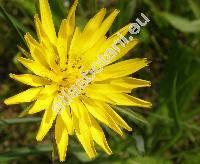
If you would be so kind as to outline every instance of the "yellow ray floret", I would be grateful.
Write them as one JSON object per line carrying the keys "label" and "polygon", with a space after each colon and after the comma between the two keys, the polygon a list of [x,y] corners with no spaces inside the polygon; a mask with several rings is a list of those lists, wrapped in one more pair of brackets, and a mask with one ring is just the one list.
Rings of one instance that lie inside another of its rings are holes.
{"label": "yellow ray floret", "polygon": [[[10,105],[24,103],[31,103],[27,114],[34,114],[39,112],[43,113],[42,120],[36,138],[38,141],[42,141],[54,124],[55,126],[55,141],[57,145],[59,157],[60,161],[65,161],[67,148],[71,135],[75,135],[82,146],[90,158],[94,158],[97,154],[94,144],[98,144],[108,155],[112,154],[101,126],[103,124],[107,126],[122,137],[123,133],[122,128],[132,132],[132,128],[127,124],[120,115],[119,116],[111,106],[115,105],[134,106],[148,108],[152,106],[150,102],[134,97],[131,94],[133,89],[144,87],[148,87],[152,84],[148,81],[131,77],[129,76],[148,65],[147,59],[141,59],[137,58],[118,62],[118,60],[127,54],[131,49],[137,45],[138,40],[134,39],[125,46],[118,44],[118,54],[113,58],[102,66],[102,71],[95,75],[94,79],[87,83],[86,87],[81,89],[79,94],[74,98],[67,95],[70,87],[75,85],[81,76],[81,71],[83,72],[87,69],[91,69],[92,64],[96,61],[99,55],[104,53],[108,49],[112,47],[114,43],[120,39],[119,34],[126,36],[129,30],[129,25],[124,27],[108,38],[106,35],[119,12],[118,10],[114,10],[111,14],[106,17],[106,9],[102,9],[92,18],[88,22],[83,30],[75,26],[75,12],[78,4],[78,0],[76,0],[71,8],[67,17],[62,22],[59,30],[56,33],[48,0],[39,0],[40,11],[40,15],[35,15],[34,20],[38,39],[34,39],[28,32],[25,36],[25,40],[30,52],[25,51],[21,48],[24,54],[29,54],[27,58],[21,57],[17,59],[20,63],[32,72],[31,74],[22,74],[20,75],[10,74],[11,78],[29,86],[31,88],[5,100],[5,104]],[[71,103],[66,103],[67,96],[71,99]],[[54,108],[58,103],[60,108]]]}

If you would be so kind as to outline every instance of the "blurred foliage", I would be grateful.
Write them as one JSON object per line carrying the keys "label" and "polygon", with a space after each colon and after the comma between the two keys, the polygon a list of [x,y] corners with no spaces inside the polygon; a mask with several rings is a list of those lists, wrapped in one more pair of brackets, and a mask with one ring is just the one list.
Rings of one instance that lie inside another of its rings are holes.
{"label": "blurred foliage", "polygon": [[[90,17],[96,13],[100,8],[105,7],[110,11],[117,7],[121,11],[110,31],[110,35],[117,30],[130,22],[134,22],[141,12],[148,16],[151,21],[147,26],[143,28],[137,37],[142,41],[128,57],[146,57],[151,61],[150,68],[139,72],[137,76],[152,81],[152,88],[139,89],[133,93],[152,101],[153,105],[152,109],[148,111],[136,108],[131,108],[117,107],[116,111],[123,115],[124,117],[134,129],[134,132],[125,132],[125,135],[121,138],[115,134],[108,128],[104,127],[110,146],[114,153],[112,156],[108,156],[99,150],[99,156],[93,160],[89,160],[81,146],[72,137],[69,147],[67,163],[108,163],[119,164],[123,163],[132,164],[168,164],[173,163],[194,164],[198,164],[200,160],[200,99],[199,95],[200,79],[200,4],[199,0],[164,0],[160,1],[154,0],[80,0],[78,8],[76,20],[78,26],[83,27]],[[2,101],[7,97],[23,90],[25,86],[17,82],[11,80],[8,76],[9,72],[16,73],[28,72],[16,60],[17,56],[24,55],[18,50],[17,45],[26,48],[22,37],[26,31],[35,36],[33,21],[34,14],[38,13],[38,4],[36,0],[0,0],[0,90],[0,163],[51,163],[51,154],[53,147],[51,142],[53,137],[50,134],[43,143],[36,143],[35,138],[40,119],[39,117],[28,117],[18,118],[19,114],[26,109],[27,105],[5,106]],[[58,30],[61,20],[65,17],[72,2],[68,0],[50,0],[51,6],[54,16],[54,21]],[[57,156],[54,151],[53,162],[57,163]]]}

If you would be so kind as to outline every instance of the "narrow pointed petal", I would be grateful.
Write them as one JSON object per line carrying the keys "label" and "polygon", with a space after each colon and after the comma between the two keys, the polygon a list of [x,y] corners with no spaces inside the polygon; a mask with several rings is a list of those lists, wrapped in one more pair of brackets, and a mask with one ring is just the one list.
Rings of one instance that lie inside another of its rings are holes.
{"label": "narrow pointed petal", "polygon": [[36,87],[42,86],[50,84],[50,80],[49,80],[45,78],[30,74],[22,74],[20,75],[10,74],[10,77],[14,79],[27,85],[33,86]]}
{"label": "narrow pointed petal", "polygon": [[103,102],[98,102],[98,105],[105,109],[108,113],[113,119],[116,123],[117,124],[123,128],[124,128],[129,131],[132,131],[132,129],[118,114],[113,110],[115,109],[113,109],[107,104]]}
{"label": "narrow pointed petal", "polygon": [[62,21],[58,35],[57,45],[57,49],[59,54],[60,61],[60,65],[62,69],[65,69],[68,56],[67,55],[71,42],[74,31],[75,25],[75,13],[78,1],[76,0],[73,5],[69,12],[67,19],[65,19]]}
{"label": "narrow pointed petal", "polygon": [[115,44],[115,42],[121,39],[121,36],[119,34],[123,35],[124,36],[128,33],[129,29],[129,25],[126,25],[126,26],[119,30],[114,34],[107,39],[105,41],[102,45],[98,53],[101,54],[105,52],[107,48],[113,48],[113,44]]}
{"label": "narrow pointed petal", "polygon": [[[91,70],[91,65],[96,62],[99,54],[102,54],[99,52],[101,52],[100,50],[102,46],[106,40],[106,38],[104,35],[103,37],[99,39],[97,43],[95,44],[82,55],[83,57],[83,64],[84,68],[89,70],[90,68]],[[105,52],[104,50],[103,52]]]}
{"label": "narrow pointed petal", "polygon": [[122,137],[123,133],[116,123],[114,122],[113,118],[109,116],[109,115],[104,108],[100,108],[96,103],[97,102],[84,98],[84,101],[83,101],[86,107],[91,114],[97,119],[112,129],[120,135],[121,135]]}
{"label": "narrow pointed petal", "polygon": [[142,87],[149,87],[151,86],[151,82],[149,81],[139,79],[128,77],[124,77],[120,78],[112,79],[110,82],[110,84],[114,85],[128,88],[132,89]]}
{"label": "narrow pointed petal", "polygon": [[[58,55],[56,50],[54,49],[56,49],[56,45],[52,43],[47,35],[47,31],[43,27],[39,19],[36,14],[35,19],[35,23],[39,39],[42,44],[40,44],[40,51],[42,55],[43,53],[43,57],[45,58],[46,63],[48,63],[49,67],[54,70],[57,71],[59,70],[58,66],[56,62],[57,60],[58,62]],[[37,52],[39,52],[38,49]]]}
{"label": "narrow pointed petal", "polygon": [[109,93],[107,94],[112,93],[130,93],[131,91],[131,89],[129,88],[127,88],[123,86],[117,86],[109,84],[94,84],[96,83],[92,84],[87,88],[85,90],[86,94],[87,92],[91,92],[95,91],[97,93]]}
{"label": "narrow pointed petal", "polygon": [[117,54],[109,63],[109,64],[114,62],[126,55],[129,51],[133,49],[139,42],[138,39],[133,39],[133,40],[129,42],[129,43],[125,45],[125,47],[121,45],[116,46],[119,48],[119,52],[115,51],[117,52]]}
{"label": "narrow pointed petal", "polygon": [[41,90],[40,94],[41,98],[44,97],[50,96],[54,96],[54,97],[58,94],[56,94],[59,87],[56,83],[52,83],[51,85],[47,85]]}
{"label": "narrow pointed petal", "polygon": [[93,116],[90,115],[91,126],[90,128],[92,136],[94,140],[106,153],[110,155],[111,153],[112,155],[112,152],[106,140],[104,133],[102,129],[95,119],[94,120]]}
{"label": "narrow pointed petal", "polygon": [[75,0],[73,5],[70,10],[68,15],[67,18],[66,27],[67,25],[67,36],[68,50],[72,39],[73,33],[74,35],[75,25],[75,12],[78,4],[78,0]]}
{"label": "narrow pointed petal", "polygon": [[130,106],[134,106],[147,108],[151,108],[152,104],[150,102],[146,101],[140,99],[129,95],[124,93],[117,93],[113,94],[107,94],[108,97],[115,102],[116,102],[117,105]]}
{"label": "narrow pointed petal", "polygon": [[96,156],[96,152],[95,150],[93,141],[91,133],[89,127],[85,124],[80,122],[79,125],[79,129],[76,129],[76,133],[77,137],[82,145],[83,145],[84,148],[89,157],[90,158],[94,158]]}
{"label": "narrow pointed petal", "polygon": [[98,81],[100,81],[111,78],[116,78],[126,76],[136,72],[141,69],[147,66],[148,66],[148,64],[147,59],[141,59],[135,58],[137,59],[132,59],[124,61],[114,64],[108,66],[104,68],[104,69],[101,73],[97,75],[95,80]]}
{"label": "narrow pointed petal", "polygon": [[60,115],[59,115],[56,120],[55,131],[55,136],[56,142],[58,149],[59,158],[62,163],[65,160],[66,154],[68,143],[68,132],[64,122],[63,121]]}
{"label": "narrow pointed petal", "polygon": [[39,63],[48,69],[49,69],[48,62],[46,60],[46,56],[45,52],[39,43],[28,33],[25,35],[25,39],[29,47],[30,51],[30,53],[32,57],[35,61]]}
{"label": "narrow pointed petal", "polygon": [[74,133],[74,127],[71,114],[70,109],[67,105],[64,110],[60,113],[62,119],[65,124],[65,125],[67,128],[69,135],[73,135]]}
{"label": "narrow pointed petal", "polygon": [[104,94],[99,93],[97,94],[95,90],[91,90],[86,92],[86,96],[90,97],[92,99],[106,102],[112,104],[117,104],[108,97]]}
{"label": "narrow pointed petal", "polygon": [[[120,34],[125,36],[128,33],[129,29],[129,25],[128,25],[124,27],[107,39],[105,38],[107,37],[103,37],[100,39],[98,41],[92,48],[88,49],[84,55],[85,57],[86,62],[85,67],[88,65],[90,65],[96,61],[98,57],[99,54],[101,54],[105,53],[108,48],[113,48],[113,44],[114,45],[116,41],[120,39],[120,36],[117,34],[121,33]],[[129,47],[122,47],[118,46],[121,52],[122,49],[126,49]],[[118,53],[116,57],[115,55],[115,59],[118,58],[120,58],[121,55]],[[111,60],[110,62],[112,62]],[[88,69],[90,69],[89,67]]]}
{"label": "narrow pointed petal", "polygon": [[79,39],[81,35],[81,32],[79,27],[76,27],[73,37],[71,43],[69,53],[69,62],[67,63],[71,64],[74,60],[75,58],[79,53],[78,54],[79,50],[78,48],[77,50],[77,45],[80,45],[81,47],[81,43]]}
{"label": "narrow pointed petal", "polygon": [[40,125],[40,127],[38,133],[36,137],[37,141],[42,141],[43,139],[50,129],[57,115],[57,113],[53,110],[51,104],[45,111],[45,112],[43,116],[42,121]]}
{"label": "narrow pointed petal", "polygon": [[104,18],[106,13],[106,9],[104,8],[100,10],[94,17],[89,20],[84,29],[83,32],[84,35],[92,35],[100,26]]}
{"label": "narrow pointed petal", "polygon": [[67,17],[67,33],[70,38],[73,34],[75,25],[75,16],[76,8],[78,4],[78,0],[75,0],[73,5],[69,11],[69,13]]}
{"label": "narrow pointed petal", "polygon": [[16,95],[6,99],[4,102],[6,105],[21,104],[19,103],[31,102],[37,99],[40,92],[42,88],[40,87],[38,88],[32,88],[20,93]]}
{"label": "narrow pointed petal", "polygon": [[107,33],[114,21],[119,12],[119,10],[114,10],[103,22],[100,27],[98,31],[98,34],[96,34],[99,39],[100,37],[105,35]]}
{"label": "narrow pointed petal", "polygon": [[[94,158],[96,156],[96,152],[95,150],[93,141],[90,129],[90,125],[89,121],[88,112],[81,102],[78,100],[74,100],[70,105],[72,109],[72,113],[75,123],[76,123],[75,130],[77,137],[84,148],[89,157],[90,158]],[[86,120],[87,118],[87,122]]]}
{"label": "narrow pointed petal", "polygon": [[55,30],[53,21],[51,12],[50,7],[48,1],[49,0],[39,0],[40,9],[42,24],[43,28],[47,29],[46,30],[46,33],[48,36],[51,42],[55,44],[56,43],[56,39],[57,39]]}
{"label": "narrow pointed petal", "polygon": [[27,68],[37,75],[39,76],[46,77],[50,79],[53,79],[53,72],[50,71],[41,65],[37,63],[32,60],[31,60],[24,58],[20,57],[19,59],[18,57],[18,61],[22,64]]}
{"label": "narrow pointed petal", "polygon": [[[97,14],[95,19],[97,18],[101,19],[97,21],[97,25],[100,26],[97,28],[96,24],[95,26],[96,30],[89,28],[90,25],[87,25],[85,31],[84,31],[80,34],[79,38],[75,40],[73,38],[75,45],[74,43],[74,47],[72,44],[70,49],[71,53],[73,51],[75,55],[81,56],[94,46],[105,36],[112,24],[115,18],[119,12],[118,10],[114,10],[102,23],[102,19],[103,19],[105,13],[105,9],[103,9]],[[88,33],[90,33],[90,37],[88,39]],[[77,50],[76,45],[79,45],[79,47]],[[92,19],[90,23],[94,21]],[[91,30],[93,31],[90,31]]]}
{"label": "narrow pointed petal", "polygon": [[39,42],[42,42],[42,33],[40,24],[41,24],[40,20],[38,16],[38,15],[37,13],[34,17],[35,28],[37,33],[37,35]]}
{"label": "narrow pointed petal", "polygon": [[28,112],[30,114],[34,114],[46,109],[51,105],[54,97],[52,96],[50,97],[45,97],[37,99],[37,100],[34,104],[30,109]]}
{"label": "narrow pointed petal", "polygon": [[91,48],[103,37],[104,37],[110,28],[119,12],[118,10],[114,10],[102,23],[96,31],[97,32],[95,32],[91,35],[90,39],[85,40],[87,35],[83,35],[85,34],[83,32],[82,39],[83,39],[82,42],[84,43],[81,49],[80,48],[80,53],[81,53],[85,52]]}
{"label": "narrow pointed petal", "polygon": [[68,41],[67,28],[67,20],[63,20],[61,24],[60,30],[58,36],[57,45],[58,55],[59,53],[60,66],[63,70],[64,69],[66,65],[67,59],[68,44],[70,44],[66,41]]}

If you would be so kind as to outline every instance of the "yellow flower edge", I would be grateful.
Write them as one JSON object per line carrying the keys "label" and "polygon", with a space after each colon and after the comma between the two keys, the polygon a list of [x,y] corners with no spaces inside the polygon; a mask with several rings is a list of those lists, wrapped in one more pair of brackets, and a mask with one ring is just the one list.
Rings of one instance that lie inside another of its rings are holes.
{"label": "yellow flower edge", "polygon": [[[70,105],[65,107],[59,114],[52,110],[52,104],[58,101],[58,96],[62,90],[67,90],[70,86],[74,84],[76,79],[80,77],[80,70],[90,68],[91,64],[95,61],[98,55],[106,51],[119,36],[115,33],[110,38],[105,36],[112,24],[119,11],[115,10],[105,19],[106,9],[102,9],[92,18],[91,18],[82,31],[77,27],[75,27],[75,11],[79,0],[75,1],[68,14],[68,17],[62,21],[58,34],[56,33],[53,22],[50,8],[48,0],[39,0],[41,19],[37,14],[34,18],[38,41],[33,38],[28,32],[25,36],[25,40],[30,51],[31,59],[21,57],[17,60],[23,65],[35,74],[22,74],[20,75],[10,74],[10,77],[31,87],[31,88],[5,100],[5,104],[10,105],[31,102],[33,103],[28,113],[33,114],[40,112],[44,110],[44,113],[39,130],[36,137],[37,141],[42,141],[55,121],[55,137],[60,161],[65,161],[69,137],[71,135],[76,135],[89,157],[94,158],[97,154],[94,146],[94,142],[100,146],[108,155],[113,154],[107,142],[103,131],[97,120],[110,128],[120,135],[123,135],[122,128],[132,132],[132,129],[114,110],[110,105],[115,105],[134,106],[147,108],[151,108],[151,103],[129,95],[132,89],[142,87],[148,87],[152,84],[148,81],[134,78],[128,76],[148,65],[147,59],[132,59],[119,62],[115,62],[119,59],[124,56],[138,43],[138,39],[134,39],[125,47],[120,47],[120,53],[109,63],[104,68],[102,72],[98,74],[92,82],[84,89],[80,95],[73,99]],[[128,32],[129,25],[118,31],[124,34]]]}

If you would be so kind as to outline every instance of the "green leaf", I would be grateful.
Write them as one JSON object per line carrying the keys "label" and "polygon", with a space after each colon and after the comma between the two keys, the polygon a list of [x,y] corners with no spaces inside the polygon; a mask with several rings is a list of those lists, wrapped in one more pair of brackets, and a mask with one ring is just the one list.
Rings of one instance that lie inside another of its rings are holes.
{"label": "green leaf", "polygon": [[[198,164],[200,160],[200,152],[188,152],[187,152],[183,154],[183,158],[184,158],[183,164]],[[197,150],[199,151],[199,149]]]}
{"label": "green leaf", "polygon": [[136,146],[138,151],[143,155],[145,152],[144,139],[141,135],[134,135],[134,138],[136,142]]}
{"label": "green leaf", "polygon": [[181,31],[182,32],[192,33],[196,33],[200,32],[200,19],[196,20],[190,21],[186,19],[173,14],[168,14],[170,13],[163,12],[162,15],[173,27]]}
{"label": "green leaf", "polygon": [[52,145],[48,144],[44,145],[39,145],[31,147],[26,147],[14,149],[10,151],[4,153],[0,153],[0,162],[13,160],[14,159],[21,158],[25,156],[32,155],[39,155],[47,153],[52,151]]}
{"label": "green leaf", "polygon": [[0,121],[0,125],[7,125],[21,123],[39,122],[41,119],[42,118],[34,117],[25,117],[27,118],[22,118],[8,119],[1,119]]}
{"label": "green leaf", "polygon": [[138,121],[143,123],[148,124],[148,121],[142,116],[133,111],[132,109],[128,108],[115,107],[113,108],[120,112],[126,115],[133,121]]}
{"label": "green leaf", "polygon": [[192,10],[196,18],[200,19],[200,7],[198,3],[193,0],[188,0],[188,4],[189,2],[190,7]]}
{"label": "green leaf", "polygon": [[25,11],[27,12],[32,16],[36,14],[36,8],[35,1],[31,0],[14,0],[16,4],[17,2],[19,6],[19,7],[23,9],[23,10],[27,10]]}
{"label": "green leaf", "polygon": [[160,158],[158,157],[154,157],[147,156],[143,157],[136,157],[133,162],[133,164],[172,164],[172,162],[165,159]]}

